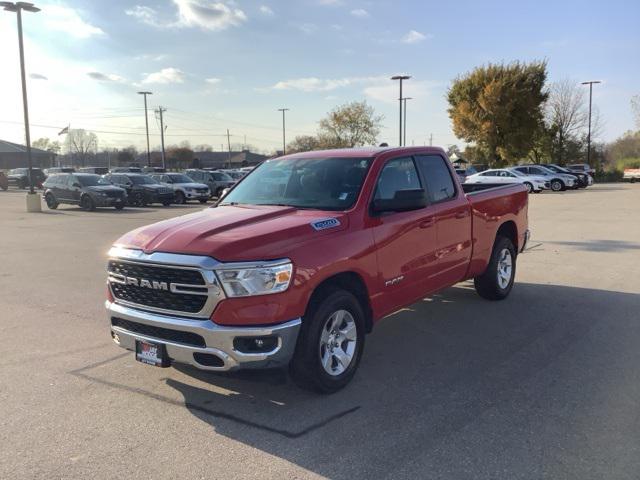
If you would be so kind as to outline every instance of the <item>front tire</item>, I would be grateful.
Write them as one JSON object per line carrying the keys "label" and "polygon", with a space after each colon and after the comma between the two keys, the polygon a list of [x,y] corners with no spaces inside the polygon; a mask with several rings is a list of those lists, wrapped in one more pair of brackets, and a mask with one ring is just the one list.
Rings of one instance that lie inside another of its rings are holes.
{"label": "front tire", "polygon": [[80,206],[83,210],[88,211],[94,211],[96,207],[94,201],[90,196],[85,194],[81,198],[80,202]]}
{"label": "front tire", "polygon": [[336,288],[329,288],[312,300],[303,319],[294,354],[289,367],[290,373],[295,383],[301,387],[323,393],[333,393],[344,387],[353,378],[361,358],[364,346],[365,317],[363,309],[356,297],[348,291]]}
{"label": "front tire", "polygon": [[526,187],[528,193],[531,193],[533,190],[533,186],[532,184],[528,182],[524,182],[524,186]]}
{"label": "front tire", "polygon": [[502,236],[498,236],[495,241],[490,260],[488,265],[484,273],[474,279],[474,285],[477,292],[483,298],[490,300],[502,300],[508,296],[513,286],[516,270],[516,250],[510,239]]}
{"label": "front tire", "polygon": [[555,179],[550,183],[551,190],[555,192],[564,191],[566,188],[564,184],[561,180]]}
{"label": "front tire", "polygon": [[175,203],[181,205],[185,204],[186,203],[186,199],[184,194],[180,191],[176,191],[175,194]]}

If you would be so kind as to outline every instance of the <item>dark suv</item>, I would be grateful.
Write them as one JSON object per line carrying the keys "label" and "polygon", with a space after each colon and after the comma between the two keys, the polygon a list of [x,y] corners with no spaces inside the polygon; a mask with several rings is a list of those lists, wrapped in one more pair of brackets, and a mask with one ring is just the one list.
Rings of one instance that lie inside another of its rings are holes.
{"label": "dark suv", "polygon": [[51,175],[43,184],[45,202],[50,209],[56,209],[59,204],[69,204],[78,205],[85,210],[91,211],[98,207],[114,207],[119,210],[123,208],[127,201],[126,192],[121,188],[115,187],[98,175],[82,173],[62,174]]}
{"label": "dark suv", "polygon": [[[7,175],[8,182],[10,186],[12,185],[22,189],[25,189],[29,187],[29,168],[17,168],[9,171]],[[45,180],[46,176],[40,168],[32,168],[33,176],[33,186],[40,188]]]}
{"label": "dark suv", "polygon": [[196,182],[204,184],[208,186],[212,196],[220,198],[224,190],[232,186],[236,183],[230,176],[223,172],[190,169],[185,171],[185,174]]}
{"label": "dark suv", "polygon": [[126,190],[129,200],[129,204],[137,206],[145,206],[149,204],[158,203],[168,206],[174,201],[174,191],[169,187],[162,185],[148,175],[133,173],[111,173],[102,177],[111,183]]}

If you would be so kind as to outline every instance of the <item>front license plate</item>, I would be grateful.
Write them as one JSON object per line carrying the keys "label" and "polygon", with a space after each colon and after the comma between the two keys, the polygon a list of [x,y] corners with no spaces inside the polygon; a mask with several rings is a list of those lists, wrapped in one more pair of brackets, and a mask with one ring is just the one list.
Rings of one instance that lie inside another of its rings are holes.
{"label": "front license plate", "polygon": [[169,361],[166,350],[165,345],[140,340],[136,340],[136,360],[146,364],[161,367],[169,367]]}

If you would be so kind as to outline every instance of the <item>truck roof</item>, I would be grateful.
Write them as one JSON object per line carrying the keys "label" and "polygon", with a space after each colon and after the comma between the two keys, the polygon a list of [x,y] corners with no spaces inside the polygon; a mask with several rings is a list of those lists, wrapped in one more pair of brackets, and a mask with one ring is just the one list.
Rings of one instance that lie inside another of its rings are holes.
{"label": "truck roof", "polygon": [[413,147],[364,147],[339,149],[319,150],[290,154],[283,157],[278,157],[281,159],[329,157],[356,158],[367,158],[379,155],[388,152],[412,154],[418,153],[429,154],[443,154],[444,150],[440,147],[424,146],[417,146]]}

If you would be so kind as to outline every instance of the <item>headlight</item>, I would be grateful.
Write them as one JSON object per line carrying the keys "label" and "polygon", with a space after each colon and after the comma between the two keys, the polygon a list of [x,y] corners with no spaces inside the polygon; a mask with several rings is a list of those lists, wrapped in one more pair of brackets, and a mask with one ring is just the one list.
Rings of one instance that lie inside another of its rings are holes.
{"label": "headlight", "polygon": [[216,274],[228,297],[239,297],[270,294],[282,292],[288,288],[291,280],[293,267],[291,262],[286,260],[281,262],[274,262],[252,265],[246,264],[228,265],[216,270]]}

